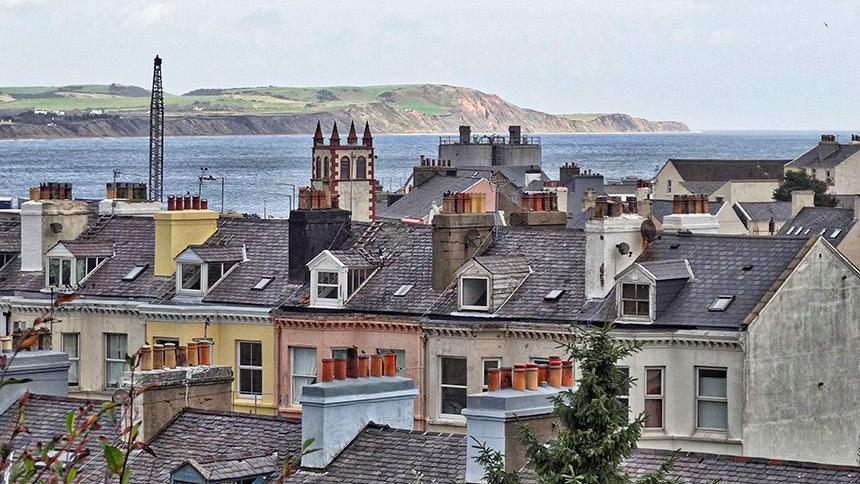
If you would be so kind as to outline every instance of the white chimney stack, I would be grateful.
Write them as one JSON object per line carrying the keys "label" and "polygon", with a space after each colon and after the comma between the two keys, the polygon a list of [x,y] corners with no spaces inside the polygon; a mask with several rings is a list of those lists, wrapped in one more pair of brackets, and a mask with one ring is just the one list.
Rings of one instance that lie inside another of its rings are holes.
{"label": "white chimney stack", "polygon": [[797,190],[791,192],[791,213],[792,217],[797,215],[804,207],[814,207],[814,191],[810,190]]}
{"label": "white chimney stack", "polygon": [[587,299],[598,299],[606,297],[614,286],[614,277],[634,262],[644,249],[644,244],[641,231],[642,223],[647,219],[637,214],[623,213],[612,217],[599,217],[586,221],[584,229],[586,236],[586,270],[585,293]]}
{"label": "white chimney stack", "polygon": [[28,201],[20,204],[21,232],[21,271],[42,271],[45,266],[45,259],[44,254],[60,240],[71,240],[76,238],[86,229],[88,221],[88,208],[85,202],[69,200],[47,200],[43,201]]}

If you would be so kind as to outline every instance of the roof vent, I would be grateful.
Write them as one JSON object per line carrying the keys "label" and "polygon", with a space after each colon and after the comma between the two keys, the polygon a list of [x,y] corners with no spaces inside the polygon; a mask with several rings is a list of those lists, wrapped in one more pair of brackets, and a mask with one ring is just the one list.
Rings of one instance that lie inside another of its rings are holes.
{"label": "roof vent", "polygon": [[678,249],[680,246],[680,244],[679,244],[675,243],[677,244],[672,244],[670,245],[670,249]]}
{"label": "roof vent", "polygon": [[753,264],[747,264],[742,267],[742,270],[747,271],[749,271],[753,269]]}

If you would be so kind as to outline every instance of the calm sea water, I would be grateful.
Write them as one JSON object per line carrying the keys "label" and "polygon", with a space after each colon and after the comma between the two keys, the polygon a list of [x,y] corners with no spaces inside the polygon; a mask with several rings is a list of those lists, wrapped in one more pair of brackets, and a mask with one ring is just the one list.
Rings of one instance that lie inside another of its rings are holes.
{"label": "calm sea water", "polygon": [[[226,177],[225,208],[241,211],[287,215],[290,205],[291,185],[305,185],[309,183],[311,136],[235,136],[231,137],[175,137],[165,139],[165,194],[196,192],[200,167],[207,167],[210,175]],[[704,132],[675,134],[606,134],[542,135],[543,165],[546,174],[556,178],[560,164],[571,161],[611,178],[621,178],[627,176],[652,177],[667,158],[793,158],[818,142],[819,132]],[[0,196],[26,196],[28,187],[44,181],[72,182],[76,197],[103,197],[105,184],[111,181],[113,169],[121,170],[120,181],[148,181],[148,140],[144,138],[107,138],[103,139],[25,140],[0,140]],[[397,188],[405,182],[421,154],[436,158],[438,135],[380,135],[375,138],[377,175],[387,189]],[[203,195],[211,200],[211,208],[220,209],[220,182],[206,182]],[[848,133],[839,133],[839,140],[848,139]]]}

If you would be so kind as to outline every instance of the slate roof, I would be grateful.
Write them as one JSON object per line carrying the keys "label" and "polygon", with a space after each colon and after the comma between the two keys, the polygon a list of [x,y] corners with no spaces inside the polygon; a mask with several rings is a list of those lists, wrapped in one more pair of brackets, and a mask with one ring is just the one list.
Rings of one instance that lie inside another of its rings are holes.
{"label": "slate roof", "polygon": [[0,253],[15,253],[20,252],[20,222],[17,220],[8,220],[0,219]]}
{"label": "slate roof", "polygon": [[644,262],[639,264],[654,276],[657,281],[677,279],[690,279],[692,275],[685,259],[672,259],[670,260],[663,260]]}
{"label": "slate roof", "polygon": [[770,221],[772,217],[775,222],[785,221],[791,218],[791,202],[785,201],[773,201],[771,202],[738,202],[734,204],[733,208],[742,222],[747,226],[749,222],[758,221]]}
{"label": "slate roof", "polygon": [[369,260],[356,249],[343,249],[339,250],[330,250],[329,252],[345,266],[349,268],[371,268],[377,265],[376,261]]}
{"label": "slate roof", "polygon": [[[656,318],[654,325],[678,327],[740,329],[742,323],[791,261],[802,251],[807,240],[802,238],[706,235],[677,235],[663,234],[647,248],[637,260],[641,265],[659,261],[687,259],[695,278],[687,282],[674,298]],[[581,319],[599,322],[616,319],[614,290],[602,301],[589,303],[580,315]],[[725,311],[718,312],[708,311],[709,307],[719,295],[735,295],[734,300]]]}
{"label": "slate roof", "polygon": [[425,483],[449,483],[462,482],[465,476],[466,442],[463,435],[401,430],[370,424],[351,442],[323,472],[303,470],[286,479],[284,483],[321,484],[372,483],[407,483],[416,481],[415,471],[421,474]]}
{"label": "slate roof", "polygon": [[[526,260],[532,272],[493,317],[500,318],[571,321],[582,307],[584,300],[584,273],[585,237],[582,231],[536,227],[497,227],[495,239],[481,255],[490,257],[520,255]],[[382,266],[352,298],[344,308],[353,310],[416,315],[448,315],[458,311],[455,290],[440,291],[432,288],[432,257],[431,226],[406,226],[402,224],[386,224],[367,249],[373,254],[378,248],[382,248],[385,261]],[[553,301],[545,301],[544,296],[552,290],[564,290],[561,297]],[[405,296],[393,296],[403,284],[413,284],[413,288]]]}
{"label": "slate roof", "polygon": [[[219,220],[218,231],[203,245],[214,246],[225,244],[236,246],[245,244],[248,260],[241,263],[203,298],[203,303],[255,305],[274,307],[278,305],[296,291],[301,289],[301,285],[288,283],[289,261],[288,250],[289,222],[284,219],[262,219],[245,217],[247,218],[223,218]],[[272,282],[263,290],[252,290],[262,277],[273,277]]]}
{"label": "slate roof", "polygon": [[732,180],[781,180],[784,175],[784,167],[790,160],[761,159],[755,160],[700,159],[670,159],[666,162],[673,165],[685,182],[724,182]]}
{"label": "slate roof", "polygon": [[276,453],[242,458],[212,459],[199,462],[191,458],[176,468],[178,469],[185,465],[191,465],[209,481],[234,481],[253,476],[270,475],[280,470],[282,461],[287,456],[280,456]]}
{"label": "slate roof", "polygon": [[789,162],[788,166],[792,168],[831,168],[837,166],[850,157],[856,154],[860,149],[860,144],[851,143],[853,144],[833,144],[837,149],[823,158],[820,157],[819,145],[816,145],[806,152]]}
{"label": "slate roof", "polygon": [[523,188],[523,192],[540,192],[544,191],[545,187],[545,182],[542,180],[533,180]]}
{"label": "slate roof", "polygon": [[301,445],[301,424],[298,420],[282,417],[226,412],[205,411],[185,408],[151,440],[150,446],[158,457],[154,458],[146,453],[137,453],[132,460],[132,482],[169,482],[169,473],[187,460],[192,459],[198,462],[208,462],[225,458],[256,457],[277,453],[285,457],[297,453]]}
{"label": "slate roof", "polygon": [[[823,207],[804,207],[796,216],[786,221],[777,234],[806,239],[814,235],[820,235],[834,246],[838,246],[856,223],[853,209],[846,209]],[[832,236],[837,229],[841,229],[837,236]]]}
{"label": "slate roof", "polygon": [[549,179],[543,172],[539,166],[507,166],[501,165],[492,167],[480,166],[467,166],[457,167],[457,172],[458,176],[480,177],[490,180],[494,174],[499,174],[510,181],[516,187],[523,191],[525,184],[526,173],[533,173],[540,169],[541,175],[541,180],[545,181]]}
{"label": "slate roof", "polygon": [[[55,436],[66,434],[65,417],[69,412],[74,411],[76,416],[87,405],[88,401],[84,399],[33,394],[26,403],[24,409],[24,422],[30,433],[20,433],[13,442],[13,451],[34,445],[38,442],[50,442]],[[103,437],[111,441],[115,440],[118,434],[118,430],[109,418],[105,417],[100,420],[102,425],[101,429],[93,430],[87,448],[91,452],[90,457],[77,467],[84,473],[89,469],[101,466],[103,462],[100,445],[96,439]],[[0,415],[0,434],[6,438],[10,436],[17,422],[18,405],[14,404]],[[95,409],[85,413],[86,416],[93,415],[98,411],[100,405],[96,404]],[[101,482],[103,477],[99,474],[97,481]]]}
{"label": "slate roof", "polygon": [[530,270],[528,260],[524,255],[518,254],[509,254],[504,256],[483,255],[474,257],[474,260],[483,267],[491,274],[495,275],[506,274],[528,274]]}
{"label": "slate roof", "polygon": [[80,258],[93,257],[109,257],[113,255],[114,244],[112,240],[103,240],[70,240],[58,242],[58,245],[61,244],[76,257]]}
{"label": "slate roof", "polygon": [[682,181],[681,185],[685,187],[691,194],[700,194],[709,196],[718,190],[728,182],[725,181]]}
{"label": "slate roof", "polygon": [[240,244],[218,245],[210,244],[212,245],[191,245],[187,247],[205,262],[235,262],[242,261],[244,256],[243,246]]}
{"label": "slate roof", "polygon": [[399,220],[404,218],[421,219],[428,216],[434,202],[441,207],[443,194],[447,192],[461,192],[467,189],[482,179],[482,177],[470,177],[434,175],[423,184],[413,189],[391,205],[386,207],[377,207],[377,217],[383,219],[394,219]]}

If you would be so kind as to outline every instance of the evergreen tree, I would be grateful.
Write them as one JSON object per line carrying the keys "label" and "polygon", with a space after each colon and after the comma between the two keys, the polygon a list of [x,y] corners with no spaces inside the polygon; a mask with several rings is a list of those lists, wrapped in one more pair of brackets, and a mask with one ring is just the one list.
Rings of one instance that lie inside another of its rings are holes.
{"label": "evergreen tree", "polygon": [[812,190],[815,194],[814,201],[814,205],[818,207],[832,207],[836,205],[836,199],[831,195],[827,194],[828,185],[823,181],[811,178],[805,171],[791,170],[786,170],[784,180],[774,192],[773,198],[778,201],[791,201],[791,192],[799,190]]}

